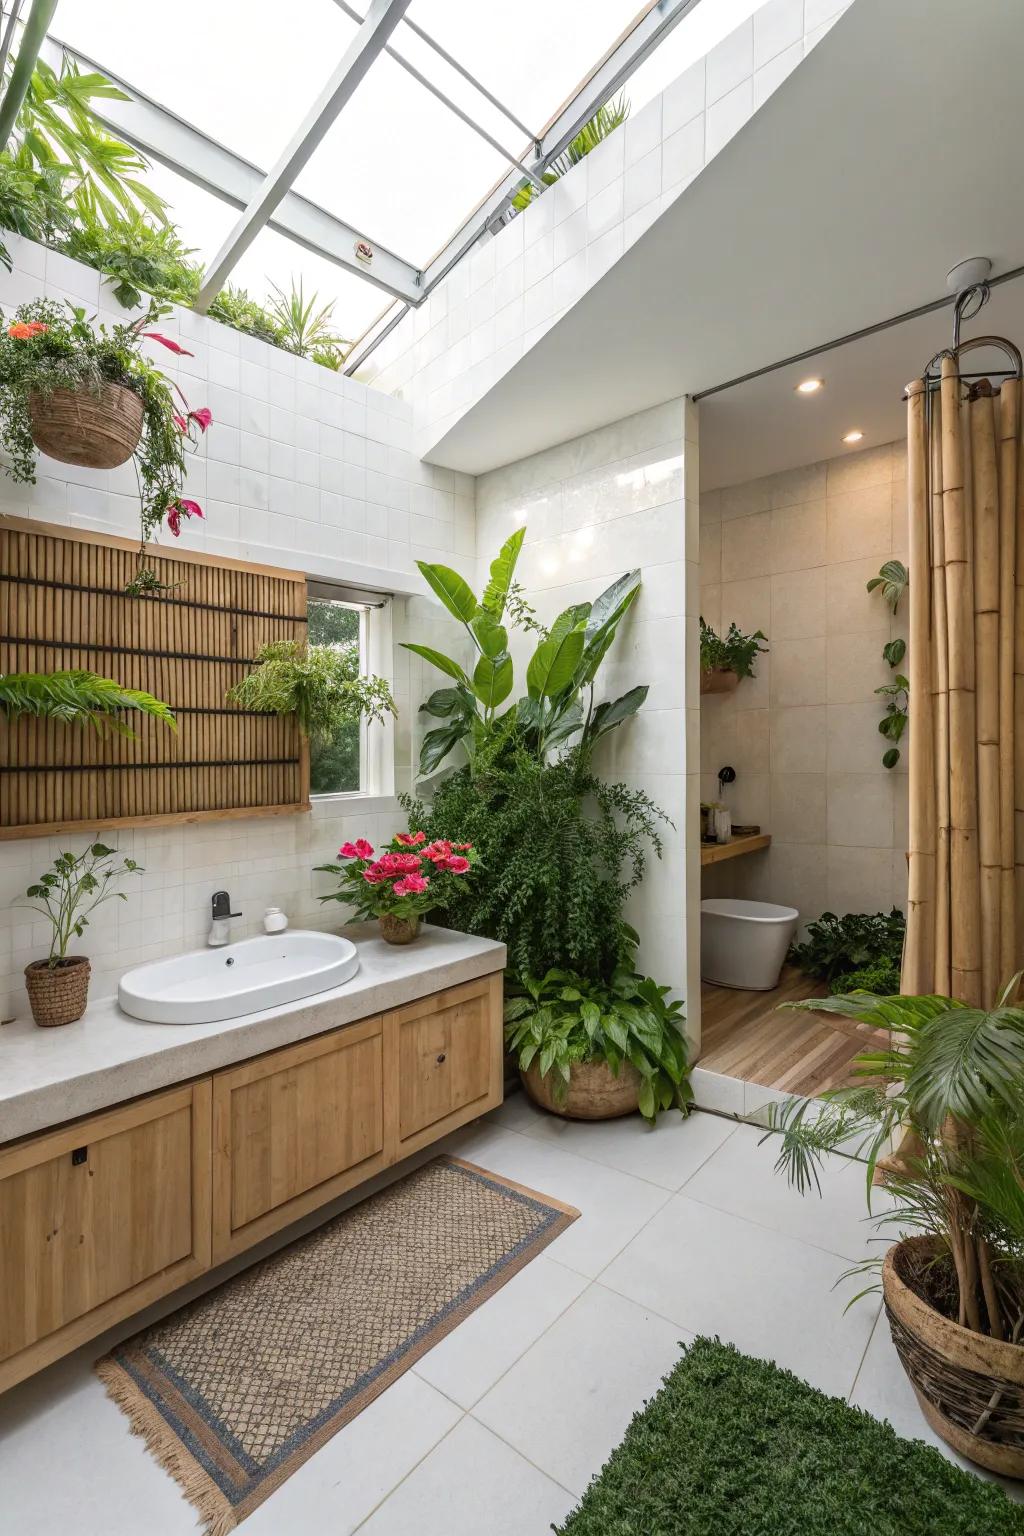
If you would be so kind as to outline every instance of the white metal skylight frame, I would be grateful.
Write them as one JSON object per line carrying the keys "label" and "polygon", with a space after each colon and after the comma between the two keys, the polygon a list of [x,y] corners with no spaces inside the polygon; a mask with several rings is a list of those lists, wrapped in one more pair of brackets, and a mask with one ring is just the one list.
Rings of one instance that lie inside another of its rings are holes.
{"label": "white metal skylight frame", "polygon": [[[539,134],[530,130],[507,106],[405,12],[412,0],[372,0],[365,17],[347,0],[333,0],[359,29],[304,121],[272,169],[265,172],[199,130],[96,60],[52,37],[45,42],[41,55],[58,70],[64,53],[85,68],[101,71],[126,93],[128,101],[103,100],[96,108],[109,128],[157,162],[240,211],[241,216],[204,276],[196,306],[203,313],[261,229],[269,228],[375,286],[401,305],[393,314],[384,313],[365,332],[347,359],[345,373],[353,373],[408,311],[418,306],[487,232],[494,232],[508,219],[513,199],[525,180],[544,191],[543,175],[594,113],[619,91],[638,67],[700,0],[651,0]],[[510,168],[448,242],[424,267],[417,266],[293,189],[293,182],[377,58],[384,52],[508,162]],[[516,155],[401,54],[390,38],[402,21],[530,142]]]}

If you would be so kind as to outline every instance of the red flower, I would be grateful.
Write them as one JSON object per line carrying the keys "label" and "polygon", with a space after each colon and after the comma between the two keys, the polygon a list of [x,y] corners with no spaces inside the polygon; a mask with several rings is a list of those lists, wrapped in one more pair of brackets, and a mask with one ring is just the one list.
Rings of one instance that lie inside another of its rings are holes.
{"label": "red flower", "polygon": [[414,834],[404,833],[396,834],[395,841],[403,846],[410,847],[422,845],[426,840],[425,832],[419,831]]}
{"label": "red flower", "polygon": [[414,853],[406,853],[388,852],[383,855],[379,861],[379,866],[387,875],[401,875],[417,872],[421,864],[421,859],[419,855]]}
{"label": "red flower", "polygon": [[187,433],[188,427],[187,420],[179,414],[174,413],[172,418],[179,431],[183,434]]}
{"label": "red flower", "polygon": [[196,501],[185,498],[180,498],[169,506],[166,514],[167,524],[172,534],[176,537],[180,536],[181,519],[182,515],[188,518],[198,517],[202,519],[204,515],[201,507]]}
{"label": "red flower", "polygon": [[411,873],[396,881],[393,887],[395,895],[400,897],[408,895],[420,894],[426,891],[429,887],[430,882],[428,878],[418,874]]}
{"label": "red flower", "polygon": [[189,413],[189,419],[195,421],[199,428],[204,434],[213,421],[211,409],[204,407]]}
{"label": "red flower", "polygon": [[339,857],[366,859],[371,858],[374,851],[372,845],[364,839],[358,839],[354,844],[350,841],[343,844],[339,851]]}
{"label": "red flower", "polygon": [[470,867],[470,861],[463,857],[457,856],[446,859],[445,868],[453,874],[463,874],[469,871]]}
{"label": "red flower", "polygon": [[455,845],[458,852],[464,852],[472,850],[473,846],[471,842],[464,843]]}
{"label": "red flower", "polygon": [[31,339],[37,335],[47,332],[49,328],[46,324],[37,321],[15,323],[8,327],[8,334],[15,339]]}
{"label": "red flower", "polygon": [[155,340],[177,355],[190,356],[194,355],[185,349],[177,342],[159,333],[153,332],[143,332],[142,335],[147,338]]}
{"label": "red flower", "polygon": [[362,878],[370,884],[376,884],[381,883],[388,878],[387,872],[381,869],[379,862],[370,866],[362,871]]}

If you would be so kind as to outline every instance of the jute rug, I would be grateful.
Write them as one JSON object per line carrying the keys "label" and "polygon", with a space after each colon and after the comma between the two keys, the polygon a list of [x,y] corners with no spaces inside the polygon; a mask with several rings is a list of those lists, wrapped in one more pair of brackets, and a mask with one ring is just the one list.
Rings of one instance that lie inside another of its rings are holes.
{"label": "jute rug", "polygon": [[564,1230],[579,1212],[457,1159],[444,1157],[424,1166],[116,1348],[95,1367],[110,1394],[201,1515],[211,1536],[231,1531],[322,1445]]}

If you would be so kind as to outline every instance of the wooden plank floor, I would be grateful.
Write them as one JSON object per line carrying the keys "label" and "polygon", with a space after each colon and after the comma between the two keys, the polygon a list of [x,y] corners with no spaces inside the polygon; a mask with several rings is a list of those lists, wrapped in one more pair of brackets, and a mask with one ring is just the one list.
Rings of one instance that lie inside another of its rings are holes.
{"label": "wooden plank floor", "polygon": [[702,982],[702,1048],[698,1063],[702,1068],[782,1091],[813,1096],[849,1081],[852,1058],[873,1041],[845,1032],[852,1026],[832,1016],[825,1023],[825,1016],[778,1010],[779,1003],[826,995],[826,987],[807,978],[793,966],[785,966],[777,989],[769,992],[737,990]]}

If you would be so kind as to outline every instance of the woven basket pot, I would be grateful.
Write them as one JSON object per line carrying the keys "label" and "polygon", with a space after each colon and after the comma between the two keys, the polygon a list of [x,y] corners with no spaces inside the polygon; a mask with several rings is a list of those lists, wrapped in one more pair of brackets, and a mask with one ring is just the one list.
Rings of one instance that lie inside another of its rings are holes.
{"label": "woven basket pot", "polygon": [[63,959],[52,970],[46,961],[34,961],[25,968],[26,985],[34,1021],[38,1026],[47,1027],[64,1025],[79,1020],[85,1012],[91,967],[88,958],[79,956]]}
{"label": "woven basket pot", "polygon": [[126,462],[140,444],[143,422],[143,406],[139,396],[127,388],[107,382],[96,392],[84,388],[74,391],[58,389],[49,395],[31,394],[28,403],[33,441],[40,450],[60,462],[98,469],[114,468]]}
{"label": "woven basket pot", "polygon": [[622,1117],[638,1110],[640,1075],[630,1063],[623,1062],[616,1077],[604,1061],[572,1063],[565,1101],[554,1098],[552,1073],[542,1078],[536,1062],[520,1075],[525,1091],[535,1103],[552,1113],[569,1119],[602,1120]]}
{"label": "woven basket pot", "polygon": [[915,1257],[932,1255],[938,1247],[933,1238],[917,1237],[902,1240],[887,1252],[882,1271],[884,1301],[894,1343],[928,1423],[953,1449],[991,1471],[1014,1478],[1024,1478],[1024,1347],[994,1339],[960,1326],[929,1305],[907,1284]]}
{"label": "woven basket pot", "polygon": [[418,935],[420,923],[419,915],[409,918],[399,917],[393,914],[387,913],[379,915],[380,932],[386,942],[397,945],[407,944],[413,941]]}
{"label": "woven basket pot", "polygon": [[725,668],[709,669],[701,671],[700,682],[700,694],[707,694],[732,693],[737,687],[740,679],[736,673]]}

